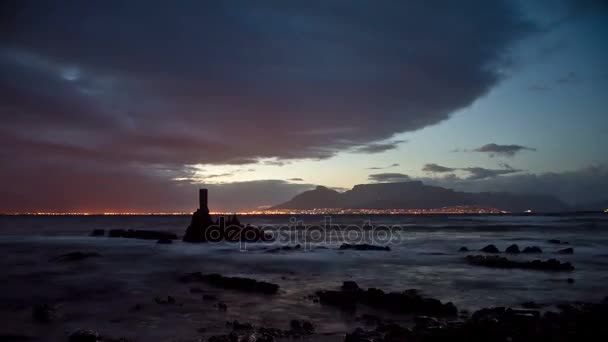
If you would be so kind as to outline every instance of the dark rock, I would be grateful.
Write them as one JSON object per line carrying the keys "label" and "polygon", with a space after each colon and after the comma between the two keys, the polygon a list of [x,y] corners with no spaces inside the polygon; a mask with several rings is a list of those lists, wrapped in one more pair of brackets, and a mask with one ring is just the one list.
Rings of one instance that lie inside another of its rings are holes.
{"label": "dark rock", "polygon": [[526,308],[527,309],[537,309],[541,307],[542,306],[537,303],[532,301],[530,301],[522,303],[522,307]]}
{"label": "dark rock", "polygon": [[439,321],[436,318],[428,316],[418,316],[414,317],[415,329],[427,329],[433,327],[440,327],[441,325]]}
{"label": "dark rock", "polygon": [[529,261],[513,261],[503,257],[497,256],[469,255],[465,258],[470,264],[489,267],[511,269],[515,268],[535,270],[552,271],[574,271],[574,266],[567,262],[563,263],[555,259],[551,259],[544,261],[539,260]]}
{"label": "dark rock", "polygon": [[566,249],[562,249],[557,252],[557,253],[562,254],[572,254],[574,253],[574,249],[572,248],[564,248]]}
{"label": "dark rock", "polygon": [[360,289],[335,291],[331,290],[319,291],[316,293],[320,300],[321,304],[334,305],[346,310],[356,310],[358,304],[364,304],[371,307],[382,309],[398,313],[417,313],[429,315],[457,315],[457,308],[451,302],[447,303],[443,303],[436,299],[423,297],[415,290],[408,290],[401,292],[386,293],[380,289],[372,288],[365,290]]}
{"label": "dark rock", "polygon": [[570,244],[566,241],[564,241],[557,239],[552,239],[548,240],[548,243],[557,244]]}
{"label": "dark rock", "polygon": [[171,244],[172,242],[172,240],[170,239],[165,238],[157,240],[157,243],[160,244]]}
{"label": "dark rock", "polygon": [[203,294],[202,299],[205,300],[217,300],[217,297],[213,295],[205,294]]}
{"label": "dark rock", "polygon": [[182,275],[179,280],[186,283],[191,282],[205,282],[214,286],[226,289],[230,289],[248,292],[256,292],[266,294],[273,294],[278,293],[279,285],[262,281],[258,281],[250,278],[232,277],[226,277],[219,274],[203,274],[199,272]]}
{"label": "dark rock", "polygon": [[253,330],[253,325],[250,323],[241,323],[237,320],[235,320],[231,322],[226,323],[234,329],[237,330]]}
{"label": "dark rock", "polygon": [[481,249],[480,251],[487,253],[500,253],[500,252],[496,246],[492,244],[490,244]]}
{"label": "dark rock", "polygon": [[571,284],[575,282],[576,281],[572,278],[567,278],[566,282]]}
{"label": "dark rock", "polygon": [[539,341],[554,341],[558,342],[575,341],[599,341],[608,340],[608,302],[602,302],[598,304],[582,303],[560,306],[561,312],[547,312],[541,316],[537,310],[525,310],[500,307],[482,309],[473,313],[470,318],[461,321],[443,323],[431,318],[416,318],[416,328],[412,331],[393,323],[380,325],[374,330],[368,331],[358,328],[350,334],[346,335],[345,341],[381,341],[385,342],[408,341],[439,342],[467,341],[476,342],[498,342],[511,341],[516,342]]}
{"label": "dark rock", "polygon": [[311,322],[307,321],[292,320],[290,323],[291,333],[294,335],[309,335],[313,334],[315,330],[314,326]]}
{"label": "dark rock", "polygon": [[506,253],[515,254],[520,253],[520,250],[518,245],[516,244],[511,244],[505,251]]}
{"label": "dark rock", "polygon": [[32,311],[32,315],[33,319],[37,322],[43,323],[47,323],[51,322],[57,318],[57,309],[53,306],[45,303],[43,304],[38,304],[33,307]]}
{"label": "dark rock", "polygon": [[467,247],[463,246],[464,247],[460,247],[459,252],[468,252],[469,250]]}
{"label": "dark rock", "polygon": [[155,299],[154,299],[157,304],[174,304],[176,303],[175,298],[171,296],[167,296],[167,298],[166,299],[159,297],[155,297]]}
{"label": "dark rock", "polygon": [[344,281],[342,286],[341,289],[345,291],[351,291],[358,290],[360,289],[358,285],[355,281]]}
{"label": "dark rock", "polygon": [[369,251],[390,251],[390,247],[388,246],[379,246],[367,244],[352,244],[344,243],[338,248],[341,250],[348,250]]}
{"label": "dark rock", "polygon": [[540,247],[536,246],[529,246],[523,249],[522,253],[535,254],[542,253],[542,249]]}
{"label": "dark rock", "polygon": [[0,341],[5,342],[11,342],[28,341],[35,340],[31,337],[26,335],[7,333],[0,333]]}
{"label": "dark rock", "polygon": [[60,262],[67,262],[78,261],[93,257],[98,257],[102,256],[99,253],[95,252],[88,252],[74,251],[76,252],[72,252],[61,255],[55,258],[51,259],[51,261]]}
{"label": "dark rock", "polygon": [[105,234],[105,230],[103,229],[95,229],[91,232],[91,236],[104,236]]}
{"label": "dark rock", "polygon": [[222,302],[218,302],[216,305],[217,309],[221,311],[226,311],[228,307],[226,303]]}
{"label": "dark rock", "polygon": [[[211,232],[210,227],[214,224],[207,208],[202,208],[194,212],[192,216],[191,222],[186,231],[183,237],[183,242],[191,242],[195,243],[200,242],[206,242],[212,240],[221,240],[220,232]],[[218,237],[216,235],[211,233],[218,233]]]}
{"label": "dark rock", "polygon": [[80,330],[73,332],[69,337],[69,342],[97,342],[99,339],[99,334],[96,332],[88,330]]}

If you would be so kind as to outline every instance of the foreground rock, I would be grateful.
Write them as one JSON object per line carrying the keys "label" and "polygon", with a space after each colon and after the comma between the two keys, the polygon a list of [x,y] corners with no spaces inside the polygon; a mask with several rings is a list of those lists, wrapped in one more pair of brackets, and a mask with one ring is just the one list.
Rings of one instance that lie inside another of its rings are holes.
{"label": "foreground rock", "polygon": [[174,240],[178,239],[177,235],[173,233],[167,232],[158,231],[142,230],[131,230],[117,229],[113,229],[108,232],[108,237],[115,237],[130,238],[150,240]]}
{"label": "foreground rock", "polygon": [[567,262],[563,263],[555,259],[551,259],[544,261],[539,260],[529,261],[516,261],[510,260],[504,257],[496,256],[469,255],[465,258],[470,264],[488,267],[512,269],[516,268],[523,269],[551,271],[574,271],[574,266]]}
{"label": "foreground rock", "polygon": [[233,331],[228,334],[211,336],[208,340],[210,342],[236,342],[245,341],[268,342],[274,342],[276,338],[287,339],[285,338],[298,339],[309,337],[315,333],[314,325],[308,321],[292,320],[290,323],[290,330],[284,330],[267,327],[255,327],[250,323],[242,323],[236,320],[231,322],[227,322],[228,326],[232,327]]}
{"label": "foreground rock", "polygon": [[397,313],[417,313],[435,315],[456,315],[458,311],[452,302],[444,303],[436,299],[423,297],[415,290],[408,290],[401,292],[396,292],[386,293],[382,290],[374,288],[370,288],[366,290],[360,289],[356,283],[350,281],[344,283],[339,291],[330,290],[318,291],[316,294],[322,304],[333,305],[348,310],[355,310],[358,304],[363,304],[372,307],[386,310]]}
{"label": "foreground rock", "polygon": [[254,292],[266,294],[273,294],[278,293],[279,285],[262,281],[258,281],[254,279],[238,277],[226,277],[219,274],[207,274],[203,275],[200,271],[194,273],[186,274],[179,277],[180,281],[185,283],[194,282],[204,282],[216,287],[217,287],[248,292]]}
{"label": "foreground rock", "polygon": [[352,244],[344,243],[338,248],[341,250],[348,250],[369,251],[390,251],[390,247],[388,246],[379,246],[367,244]]}
{"label": "foreground rock", "polygon": [[379,322],[374,330],[365,330],[358,328],[350,334],[346,334],[345,342],[356,342],[373,341],[377,342],[416,341],[452,342],[457,341],[486,342],[510,341],[514,342],[541,341],[608,341],[608,301],[597,304],[579,304],[562,306],[560,312],[547,312],[542,316],[539,311],[531,310],[520,310],[502,307],[482,309],[476,312],[468,319],[464,321],[440,321],[431,317],[419,317],[415,319],[416,326],[412,329],[408,329],[393,323]]}

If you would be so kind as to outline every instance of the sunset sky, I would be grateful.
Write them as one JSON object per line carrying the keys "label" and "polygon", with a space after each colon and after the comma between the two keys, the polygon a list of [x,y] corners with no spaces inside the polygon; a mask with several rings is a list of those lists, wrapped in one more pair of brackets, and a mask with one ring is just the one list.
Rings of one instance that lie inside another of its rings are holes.
{"label": "sunset sky", "polygon": [[62,211],[190,211],[196,207],[196,187],[209,187],[211,210],[244,210],[277,204],[317,185],[346,190],[356,184],[421,179],[427,183],[468,191],[505,191],[552,194],[571,204],[608,200],[608,4],[604,1],[276,1],[2,1],[0,12],[0,212]]}

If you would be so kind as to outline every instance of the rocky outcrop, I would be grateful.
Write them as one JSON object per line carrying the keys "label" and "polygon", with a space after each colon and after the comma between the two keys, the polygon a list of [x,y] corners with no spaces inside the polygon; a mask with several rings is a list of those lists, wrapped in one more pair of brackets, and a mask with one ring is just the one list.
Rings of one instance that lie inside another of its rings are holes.
{"label": "rocky outcrop", "polygon": [[393,342],[400,341],[443,342],[463,341],[480,342],[510,341],[514,342],[545,341],[565,342],[570,341],[600,341],[608,339],[608,302],[605,300],[598,304],[582,303],[560,307],[561,311],[557,312],[548,311],[543,315],[537,310],[524,310],[500,307],[482,309],[477,311],[469,318],[463,321],[444,321],[429,317],[416,317],[414,329],[409,329],[390,322],[380,321],[373,330],[356,329],[345,337],[344,342]]}
{"label": "rocky outcrop", "polygon": [[574,266],[567,262],[563,263],[555,259],[551,259],[544,261],[539,260],[527,261],[516,261],[510,260],[504,257],[496,256],[469,255],[465,258],[470,264],[488,267],[498,268],[513,269],[517,268],[520,269],[524,269],[548,271],[574,271]]}
{"label": "rocky outcrop", "polygon": [[516,254],[520,253],[520,250],[518,245],[517,244],[513,244],[506,248],[505,252],[511,254]]}
{"label": "rocky outcrop", "polygon": [[543,252],[541,248],[537,246],[528,246],[527,248],[526,246],[522,252],[522,253],[531,254],[539,254]]}
{"label": "rocky outcrop", "polygon": [[574,254],[574,249],[572,248],[564,248],[566,249],[562,249],[557,252],[559,254]]}
{"label": "rocky outcrop", "polygon": [[254,279],[238,277],[226,277],[219,274],[203,274],[200,272],[196,272],[183,275],[179,277],[180,281],[185,283],[196,282],[204,282],[216,287],[249,292],[254,292],[266,294],[273,294],[278,293],[279,285],[267,282],[254,280]]}
{"label": "rocky outcrop", "polygon": [[486,253],[500,253],[500,252],[496,246],[492,244],[486,246],[479,250]]}
{"label": "rocky outcrop", "polygon": [[416,290],[408,290],[401,292],[396,292],[386,293],[382,290],[374,288],[369,288],[366,290],[361,289],[353,282],[345,282],[340,290],[323,290],[316,293],[321,304],[334,305],[346,310],[355,310],[358,304],[360,304],[397,313],[416,313],[438,315],[457,315],[457,308],[451,302],[443,303],[437,299],[424,297],[419,294]]}
{"label": "rocky outcrop", "polygon": [[209,230],[214,223],[211,218],[208,209],[204,208],[205,209],[199,209],[193,213],[190,225],[187,228],[186,232],[183,237],[183,242],[190,242],[194,243],[201,242],[205,242],[216,239],[219,241],[222,237],[213,235]]}
{"label": "rocky outcrop", "polygon": [[381,246],[366,244],[352,244],[344,243],[338,248],[341,250],[347,250],[368,251],[390,251],[390,247],[388,246]]}

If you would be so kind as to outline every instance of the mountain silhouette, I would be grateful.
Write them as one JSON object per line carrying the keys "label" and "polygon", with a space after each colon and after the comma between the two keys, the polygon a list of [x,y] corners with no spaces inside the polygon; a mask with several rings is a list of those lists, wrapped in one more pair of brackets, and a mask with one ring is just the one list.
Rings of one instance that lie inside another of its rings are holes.
{"label": "mountain silhouette", "polygon": [[326,208],[361,209],[431,209],[444,207],[464,205],[490,207],[508,211],[519,212],[530,210],[537,212],[554,212],[568,210],[568,206],[560,200],[552,196],[546,195],[518,194],[499,192],[491,192],[473,193],[456,191],[442,187],[426,185],[420,181],[407,181],[409,182],[365,184],[355,185],[352,189],[341,193],[337,191],[321,186],[297,195],[287,202],[277,205],[273,209],[303,209]]}

